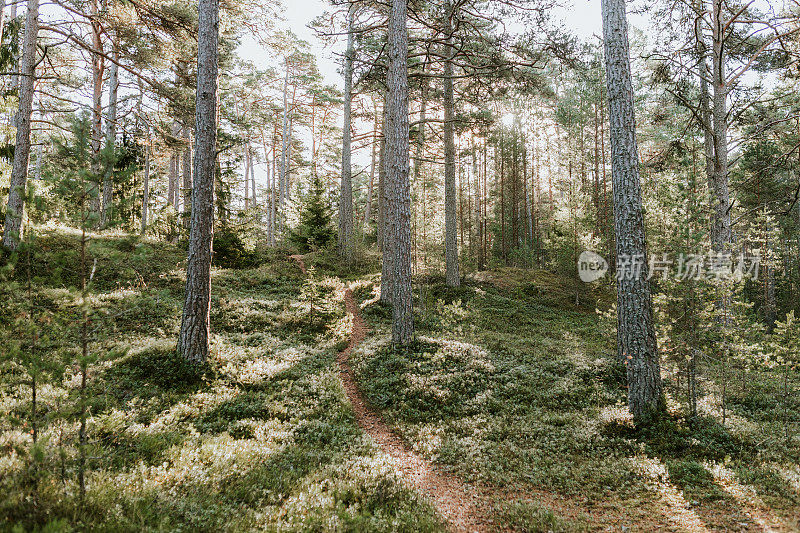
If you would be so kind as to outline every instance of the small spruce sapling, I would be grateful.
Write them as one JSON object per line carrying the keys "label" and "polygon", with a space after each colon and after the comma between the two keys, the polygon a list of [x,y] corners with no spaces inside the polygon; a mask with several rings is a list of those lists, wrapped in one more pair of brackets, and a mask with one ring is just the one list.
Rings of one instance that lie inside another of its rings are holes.
{"label": "small spruce sapling", "polygon": [[313,265],[308,267],[306,280],[304,282],[301,291],[301,300],[309,305],[309,327],[313,327],[315,316],[315,304],[319,309],[323,294],[322,290]]}

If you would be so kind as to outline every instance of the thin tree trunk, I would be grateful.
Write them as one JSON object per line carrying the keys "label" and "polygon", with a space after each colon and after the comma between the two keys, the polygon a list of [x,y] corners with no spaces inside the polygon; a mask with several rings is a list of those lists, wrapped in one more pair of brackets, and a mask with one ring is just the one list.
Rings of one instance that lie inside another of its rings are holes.
{"label": "thin tree trunk", "polygon": [[247,146],[244,151],[244,171],[243,175],[244,195],[244,210],[248,209],[250,206],[249,192],[250,170],[250,165],[251,163],[249,149],[248,151]]}
{"label": "thin tree trunk", "polygon": [[364,233],[366,233],[366,229],[371,221],[375,173],[377,164],[377,152],[378,136],[377,132],[379,127],[379,117],[377,105],[375,107],[375,120],[371,150],[370,178],[368,187],[363,224],[364,228]]}
{"label": "thin tree trunk", "polygon": [[[386,174],[386,143],[387,121],[387,112],[386,108],[387,100],[387,96],[384,92],[383,99],[383,108],[381,130],[381,138],[380,142],[378,172],[379,177],[378,186],[378,210],[377,241],[378,249],[383,252],[384,248],[386,210],[386,200],[385,196],[386,188],[386,184],[385,180]],[[381,299],[388,302],[392,294],[390,290],[384,299],[383,282],[382,287]],[[384,254],[383,259],[383,263],[388,263],[388,258]]]}
{"label": "thin tree trunk", "polygon": [[[17,89],[19,85],[19,58],[16,51],[14,50],[12,60],[12,74],[10,78],[10,86],[11,90]],[[12,1],[10,5],[9,14],[9,22],[16,20],[17,16],[17,5],[16,1]]]}
{"label": "thin tree trunk", "polygon": [[347,28],[348,34],[344,70],[344,107],[342,151],[341,188],[339,207],[339,223],[338,246],[339,255],[348,263],[352,261],[354,252],[353,234],[353,200],[351,162],[351,130],[352,86],[354,51],[354,39],[353,28],[356,4],[349,3]]}
{"label": "thin tree trunk", "polygon": [[35,75],[36,53],[36,45],[38,34],[38,0],[28,0],[25,31],[23,43],[21,66],[21,76],[19,96],[19,107],[16,120],[17,127],[16,140],[4,229],[3,246],[10,250],[15,250],[18,246],[22,236],[22,223],[24,211],[25,193],[27,184],[31,142],[31,122]]}
{"label": "thin tree trunk", "polygon": [[278,231],[283,231],[283,223],[282,216],[277,212],[283,207],[284,201],[285,183],[287,179],[289,135],[288,128],[288,92],[289,70],[289,59],[287,55],[285,62],[285,72],[283,92],[282,129],[281,141],[282,141],[280,168],[280,173],[278,187],[278,206],[276,210],[276,216],[278,224]]}
{"label": "thin tree trunk", "polygon": [[446,285],[456,287],[460,285],[458,246],[457,238],[458,234],[457,222],[455,160],[454,125],[455,118],[453,84],[453,63],[455,55],[455,49],[452,44],[452,20],[455,15],[455,10],[452,0],[447,0],[447,5],[443,27],[445,41],[444,50],[445,59],[444,64],[443,93],[444,119],[444,140],[445,160],[444,189],[445,211],[445,255]]}
{"label": "thin tree trunk", "polygon": [[473,137],[472,142],[472,154],[473,172],[475,189],[474,193],[475,197],[474,207],[475,229],[476,239],[475,256],[477,260],[477,266],[478,270],[483,270],[482,251],[481,249],[483,240],[482,232],[481,209],[481,197],[480,174],[478,159],[478,150]]}
{"label": "thin tree trunk", "polygon": [[[646,423],[659,416],[665,407],[653,321],[650,285],[646,278],[647,262],[643,215],[642,210],[634,109],[634,100],[630,70],[625,0],[602,0],[603,27],[609,112],[611,127],[612,169],[618,274],[617,290],[618,316],[618,354],[627,367],[629,407],[636,423]],[[624,264],[631,265],[642,260],[642,272],[637,275],[634,268],[629,272],[618,272]]]}
{"label": "thin tree trunk", "polygon": [[195,166],[191,215],[191,225],[187,266],[185,298],[178,348],[183,358],[192,362],[202,362],[207,359],[210,346],[210,296],[214,209],[214,184],[216,160],[217,114],[218,34],[219,27],[218,0],[199,0],[198,13],[198,50],[195,141]]}
{"label": "thin tree trunk", "polygon": [[91,7],[91,27],[93,48],[97,51],[91,55],[93,79],[92,122],[92,175],[91,206],[94,213],[100,214],[100,206],[99,183],[102,171],[101,159],[102,129],[102,103],[104,58],[101,54],[103,50],[98,0],[92,0]]}
{"label": "thin tree trunk", "polygon": [[117,107],[119,80],[118,77],[118,66],[116,62],[118,58],[118,52],[115,44],[112,53],[115,61],[110,65],[109,86],[109,104],[106,121],[106,149],[109,156],[110,160],[106,162],[106,168],[103,183],[103,192],[101,218],[101,227],[105,227],[111,222],[113,215],[113,183],[115,160],[116,126],[117,120]]}
{"label": "thin tree trunk", "polygon": [[149,193],[150,163],[150,154],[151,150],[150,143],[150,128],[148,124],[146,127],[146,139],[147,137],[145,152],[144,174],[143,193],[141,215],[141,234],[145,235],[148,223]]}
{"label": "thin tree trunk", "polygon": [[186,146],[183,152],[182,186],[183,200],[183,226],[186,231],[190,231],[191,225],[192,189],[192,156],[191,152],[192,146],[190,130],[188,126],[184,125],[182,132],[183,136],[186,140]]}
{"label": "thin tree trunk", "polygon": [[250,160],[250,175],[251,187],[252,203],[253,207],[258,207],[256,190],[255,169],[255,162],[253,158],[254,153],[249,147],[248,149]]}
{"label": "thin tree trunk", "polygon": [[702,27],[703,20],[700,15],[703,9],[702,2],[697,6],[698,14],[695,26],[696,40],[696,45],[698,57],[698,67],[700,87],[699,106],[699,113],[702,124],[704,139],[704,145],[705,165],[709,194],[713,196],[715,190],[714,157],[714,138],[711,114],[711,107],[708,87],[707,74],[707,47],[704,39]]}
{"label": "thin tree trunk", "polygon": [[410,209],[409,156],[408,90],[408,37],[406,24],[407,14],[407,0],[392,0],[388,29],[388,52],[389,64],[387,76],[388,95],[387,102],[386,178],[387,190],[387,227],[385,251],[391,257],[393,296],[392,344],[396,346],[408,346],[413,339],[412,290],[410,251],[411,242]]}

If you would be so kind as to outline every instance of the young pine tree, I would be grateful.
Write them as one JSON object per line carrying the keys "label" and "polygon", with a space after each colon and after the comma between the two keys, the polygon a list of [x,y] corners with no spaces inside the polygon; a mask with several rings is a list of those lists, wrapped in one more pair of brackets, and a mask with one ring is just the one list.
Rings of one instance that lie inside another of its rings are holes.
{"label": "young pine tree", "polygon": [[315,248],[324,247],[336,237],[332,225],[332,214],[325,197],[324,185],[319,177],[315,176],[312,181],[310,189],[301,200],[298,226],[292,230],[289,237],[291,242],[300,248],[303,252],[307,252]]}

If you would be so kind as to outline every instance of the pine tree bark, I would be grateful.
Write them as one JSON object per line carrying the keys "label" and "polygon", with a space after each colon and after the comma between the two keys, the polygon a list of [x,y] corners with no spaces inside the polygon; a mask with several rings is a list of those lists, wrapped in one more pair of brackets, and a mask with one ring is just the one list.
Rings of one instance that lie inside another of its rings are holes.
{"label": "pine tree bark", "polygon": [[103,182],[103,188],[101,218],[101,227],[105,227],[111,222],[113,213],[113,178],[114,174],[117,112],[119,79],[118,78],[118,66],[116,62],[118,59],[118,52],[115,45],[112,54],[114,60],[110,66],[109,81],[109,105],[106,120],[106,149],[112,158],[107,162]]}
{"label": "pine tree bark", "polygon": [[712,189],[712,227],[711,238],[713,247],[718,251],[722,252],[728,249],[731,239],[730,194],[728,176],[728,148],[727,139],[728,129],[727,90],[725,67],[724,43],[726,26],[723,10],[723,0],[712,0],[713,5],[712,12],[712,52],[713,58],[712,62],[713,108],[713,145],[714,151]]}
{"label": "pine tree bark", "polygon": [[198,13],[198,49],[195,136],[195,167],[192,199],[191,222],[186,278],[185,298],[178,347],[180,355],[188,361],[200,363],[207,359],[210,346],[210,301],[214,208],[214,191],[216,164],[218,46],[219,14],[218,0],[199,0]]}
{"label": "pine tree bark", "polygon": [[447,0],[447,6],[443,28],[445,41],[444,48],[445,59],[444,64],[443,91],[445,168],[444,185],[445,215],[445,252],[446,284],[451,287],[456,287],[460,285],[460,281],[458,257],[458,227],[456,207],[456,182],[454,127],[455,118],[454,107],[453,80],[453,64],[455,53],[455,49],[452,44],[452,35],[453,31],[452,22],[455,12],[452,0]]}
{"label": "pine tree bark", "polygon": [[352,261],[354,252],[353,231],[353,203],[351,157],[351,131],[352,87],[354,52],[354,41],[353,28],[356,4],[349,3],[347,29],[348,34],[344,70],[344,107],[342,151],[341,188],[339,207],[339,218],[338,249],[340,257],[348,263]]}
{"label": "pine tree bark", "polygon": [[38,17],[39,9],[38,0],[28,0],[26,20],[21,62],[21,79],[19,85],[19,107],[16,119],[17,130],[16,139],[4,229],[3,246],[9,250],[16,250],[22,237],[22,224],[27,182],[31,143],[31,122],[35,75],[36,53],[36,45],[38,34]]}
{"label": "pine tree bark", "polygon": [[386,163],[387,205],[387,219],[385,251],[391,258],[393,320],[392,325],[392,343],[396,346],[407,346],[413,341],[412,292],[410,250],[411,244],[409,162],[408,67],[407,0],[392,0],[388,29],[388,52],[389,64],[387,76],[388,95],[387,102]]}
{"label": "pine tree bark", "polygon": [[631,261],[642,260],[644,265],[641,275],[621,275],[617,281],[618,353],[627,366],[629,408],[637,424],[645,424],[660,416],[665,407],[653,319],[650,286],[646,277],[647,261],[635,125],[634,100],[630,68],[625,0],[602,0],[603,28],[612,156],[612,171],[617,258],[618,269],[624,257]]}

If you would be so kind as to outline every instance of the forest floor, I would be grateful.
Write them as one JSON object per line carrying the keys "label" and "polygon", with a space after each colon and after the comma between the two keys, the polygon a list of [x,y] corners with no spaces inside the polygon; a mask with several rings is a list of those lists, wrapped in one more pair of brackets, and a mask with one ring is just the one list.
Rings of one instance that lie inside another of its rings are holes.
{"label": "forest floor", "polygon": [[[578,282],[540,271],[501,268],[468,276],[463,288],[449,289],[437,277],[421,277],[414,290],[418,339],[411,352],[394,352],[389,345],[390,310],[378,301],[379,277],[368,260],[345,272],[325,253],[300,258],[315,269],[304,275],[287,249],[262,253],[259,267],[214,270],[212,280],[212,362],[199,373],[175,358],[185,252],[176,246],[125,235],[96,236],[91,243],[89,264],[95,268],[88,302],[92,318],[88,390],[87,494],[80,504],[76,488],[79,319],[78,238],[73,230],[41,228],[28,277],[27,260],[0,272],[0,346],[11,346],[34,331],[44,364],[38,363],[37,446],[31,447],[30,384],[24,356],[3,357],[0,385],[0,530],[20,529],[135,531],[606,531],[794,531],[800,529],[799,405],[780,402],[780,380],[769,371],[751,370],[728,383],[726,426],[719,424],[720,370],[704,368],[701,424],[689,429],[680,415],[678,374],[665,367],[671,418],[648,432],[635,431],[625,408],[624,368],[611,354],[614,340],[594,309],[608,304],[608,294],[588,291]],[[785,420],[795,420],[786,440]]]}

